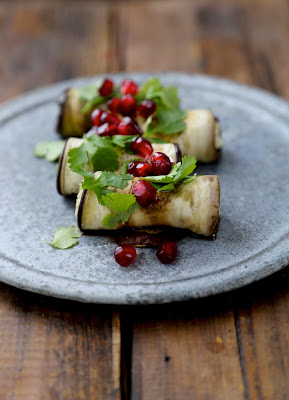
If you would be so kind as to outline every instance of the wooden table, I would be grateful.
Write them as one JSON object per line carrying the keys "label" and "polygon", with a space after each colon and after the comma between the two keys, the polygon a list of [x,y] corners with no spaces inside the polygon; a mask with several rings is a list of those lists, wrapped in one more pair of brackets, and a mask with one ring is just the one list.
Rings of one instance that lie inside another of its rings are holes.
{"label": "wooden table", "polygon": [[[57,399],[70,400],[92,399],[205,400],[235,400],[244,399],[281,400],[289,398],[289,267],[273,276],[245,288],[211,298],[158,306],[121,307],[83,304],[55,299],[25,292],[3,284],[0,285],[0,399],[11,400]],[[288,73],[289,69],[288,4],[285,0],[210,0],[102,1],[36,0],[18,1],[0,0],[0,100],[4,101],[24,91],[68,78],[121,71],[182,71],[217,75],[260,87],[289,98]]]}

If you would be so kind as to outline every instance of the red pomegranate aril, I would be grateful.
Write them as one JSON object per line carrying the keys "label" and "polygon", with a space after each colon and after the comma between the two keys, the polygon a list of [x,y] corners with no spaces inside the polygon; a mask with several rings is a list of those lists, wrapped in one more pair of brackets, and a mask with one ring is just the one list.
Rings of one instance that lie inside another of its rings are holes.
{"label": "red pomegranate aril", "polygon": [[153,169],[155,175],[168,175],[172,168],[172,164],[168,156],[165,154],[161,152],[156,152],[152,154],[151,158],[151,162]]}
{"label": "red pomegranate aril", "polygon": [[144,101],[140,103],[140,104],[137,108],[137,114],[146,119],[156,111],[156,105],[154,101],[150,100],[144,100]]}
{"label": "red pomegranate aril", "polygon": [[98,126],[102,125],[101,118],[104,112],[104,111],[100,109],[96,109],[92,112],[91,117],[92,123],[94,126]]}
{"label": "red pomegranate aril", "polygon": [[135,260],[136,256],[136,249],[131,245],[127,244],[125,245],[120,245],[115,248],[114,252],[114,256],[117,263],[123,267],[127,267],[129,265]]}
{"label": "red pomegranate aril", "polygon": [[136,201],[140,204],[141,207],[148,207],[152,205],[156,202],[156,197],[157,193],[155,188],[154,188],[150,182],[143,180],[137,180],[139,181],[135,182],[132,188],[132,195],[133,193],[136,197]]}
{"label": "red pomegranate aril", "polygon": [[113,90],[114,85],[113,81],[107,78],[103,81],[103,82],[100,88],[99,89],[99,94],[104,97],[111,95],[111,94]]}
{"label": "red pomegranate aril", "polygon": [[117,126],[118,125],[114,124],[105,123],[98,127],[98,134],[101,136],[112,136],[117,134]]}
{"label": "red pomegranate aril", "polygon": [[100,120],[101,124],[108,123],[109,125],[113,125],[113,124],[118,126],[121,121],[116,114],[112,113],[107,113],[105,112],[101,115]]}
{"label": "red pomegranate aril", "polygon": [[120,92],[125,95],[127,94],[136,95],[138,91],[138,86],[135,82],[130,79],[124,79],[121,83],[120,88]]}
{"label": "red pomegranate aril", "polygon": [[115,97],[111,99],[107,102],[108,109],[112,112],[115,113],[120,113],[121,100],[119,98]]}
{"label": "red pomegranate aril", "polygon": [[150,156],[151,156],[153,152],[153,148],[151,143],[148,139],[144,138],[137,137],[132,140],[130,147],[133,153],[138,155],[142,157],[146,160],[148,160]]}
{"label": "red pomegranate aril", "polygon": [[146,162],[131,161],[128,165],[127,173],[131,174],[136,177],[140,177],[151,176],[153,175],[153,170],[152,165]]}
{"label": "red pomegranate aril", "polygon": [[177,255],[177,244],[174,242],[170,241],[166,241],[159,246],[156,253],[157,257],[161,263],[165,264],[169,264],[173,262],[175,259]]}
{"label": "red pomegranate aril", "polygon": [[142,135],[143,133],[138,124],[129,117],[125,117],[118,126],[117,129],[119,135]]}
{"label": "red pomegranate aril", "polygon": [[130,94],[126,94],[128,95],[124,95],[121,100],[120,111],[122,115],[127,116],[134,116],[137,108],[137,102],[135,98]]}
{"label": "red pomegranate aril", "polygon": [[98,134],[98,128],[97,126],[93,126],[86,134],[86,138],[88,139],[90,137],[94,134]]}

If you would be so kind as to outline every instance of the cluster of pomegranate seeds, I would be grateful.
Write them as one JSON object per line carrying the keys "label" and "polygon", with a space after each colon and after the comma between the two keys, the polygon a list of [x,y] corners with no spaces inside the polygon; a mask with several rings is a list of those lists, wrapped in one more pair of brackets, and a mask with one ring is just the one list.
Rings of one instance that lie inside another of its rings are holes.
{"label": "cluster of pomegranate seeds", "polygon": [[144,138],[137,137],[132,140],[130,147],[133,153],[138,155],[142,157],[146,160],[148,160],[153,152],[153,148],[150,141],[148,139]]}
{"label": "cluster of pomegranate seeds", "polygon": [[135,95],[137,94],[138,90],[138,86],[133,80],[129,79],[124,79],[121,83],[120,88],[120,92],[124,95],[128,94]]}
{"label": "cluster of pomegranate seeds", "polygon": [[103,82],[100,88],[99,89],[99,94],[104,97],[111,95],[113,91],[114,85],[113,81],[107,78],[103,81]]}
{"label": "cluster of pomegranate seeds", "polygon": [[98,126],[97,133],[101,136],[112,136],[117,134],[117,125],[115,124],[110,124],[106,122],[99,127]]}
{"label": "cluster of pomegranate seeds", "polygon": [[134,194],[136,198],[136,200],[140,205],[140,206],[145,208],[150,206],[156,203],[157,197],[156,199],[157,194],[156,190],[150,182],[143,180],[137,180],[132,187],[132,194]]}
{"label": "cluster of pomegranate seeds", "polygon": [[116,247],[114,251],[114,255],[116,262],[120,265],[124,267],[126,267],[132,263],[135,260],[136,256],[136,249],[131,245],[128,244],[124,245],[120,245]]}
{"label": "cluster of pomegranate seeds", "polygon": [[153,174],[153,170],[152,165],[146,162],[143,162],[133,161],[128,164],[127,173],[131,174],[135,177],[141,177],[152,176]]}
{"label": "cluster of pomegranate seeds", "polygon": [[[122,244],[124,245],[119,245],[115,248],[114,252],[114,256],[117,263],[123,267],[127,267],[135,260],[137,252],[135,248],[131,245],[127,244]],[[159,246],[157,250],[156,255],[160,262],[164,264],[169,264],[173,262],[176,258],[177,254],[177,243],[170,241],[166,241]]]}
{"label": "cluster of pomegranate seeds", "polygon": [[93,111],[91,115],[91,118],[93,126],[100,126],[101,124],[101,123],[100,119],[102,115],[104,112],[104,111],[100,109],[97,109]]}
{"label": "cluster of pomegranate seeds", "polygon": [[177,255],[177,244],[174,242],[170,241],[166,241],[159,246],[156,253],[157,257],[161,263],[165,264],[169,264],[173,262],[175,259]]}
{"label": "cluster of pomegranate seeds", "polygon": [[169,174],[172,168],[172,164],[169,158],[165,153],[159,152],[155,152],[151,157],[151,162],[153,169],[155,175],[165,175]]}
{"label": "cluster of pomegranate seeds", "polygon": [[146,119],[156,111],[156,105],[154,101],[150,100],[145,100],[141,102],[141,103],[137,108],[137,114]]}

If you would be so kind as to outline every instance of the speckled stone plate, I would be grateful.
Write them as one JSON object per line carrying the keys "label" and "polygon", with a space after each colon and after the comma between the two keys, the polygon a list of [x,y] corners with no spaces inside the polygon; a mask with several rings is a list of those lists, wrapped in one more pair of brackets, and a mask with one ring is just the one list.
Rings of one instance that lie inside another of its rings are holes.
{"label": "speckled stone plate", "polygon": [[[141,249],[136,262],[130,268],[121,268],[115,262],[113,256],[114,243],[104,237],[82,237],[78,246],[64,251],[55,249],[43,242],[40,237],[51,239],[56,228],[62,225],[75,225],[74,200],[62,198],[55,190],[56,165],[34,157],[31,150],[39,140],[53,140],[59,138],[53,129],[58,111],[56,100],[63,89],[73,85],[85,84],[93,79],[81,79],[65,82],[31,92],[3,105],[0,110],[1,167],[0,248],[0,280],[23,289],[53,296],[87,302],[125,304],[160,303],[212,295],[239,287],[269,275],[287,265],[289,258],[289,106],[285,101],[269,93],[221,79],[203,76],[168,73],[158,75],[164,85],[178,85],[183,108],[209,108],[220,118],[223,129],[224,148],[221,161],[217,164],[199,167],[198,174],[219,174],[221,183],[221,220],[217,241],[209,241],[187,238],[179,243],[179,254],[176,262],[168,266],[162,265],[156,258],[154,249]],[[140,83],[153,74],[129,74],[132,78]],[[125,75],[113,76],[118,83]]]}

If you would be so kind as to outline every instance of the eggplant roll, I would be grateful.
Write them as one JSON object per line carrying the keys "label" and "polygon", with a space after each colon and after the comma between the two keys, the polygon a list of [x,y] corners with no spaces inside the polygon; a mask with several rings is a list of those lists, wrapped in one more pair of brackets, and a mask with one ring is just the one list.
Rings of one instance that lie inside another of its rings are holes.
{"label": "eggplant roll", "polygon": [[198,110],[188,110],[186,120],[185,118],[186,125],[186,129],[178,135],[158,135],[167,142],[173,142],[178,145],[183,156],[186,155],[194,155],[199,162],[209,163],[217,161],[219,157],[219,152],[222,146],[221,133],[221,127],[218,119],[214,117],[211,111],[207,110]]}
{"label": "eggplant roll", "polygon": [[[199,162],[210,163],[218,160],[219,152],[222,146],[221,135],[221,129],[219,121],[214,116],[211,111],[199,109],[200,110],[188,110],[186,120],[187,127],[184,131],[176,135],[167,135],[159,134],[155,136],[170,142],[173,142],[178,144],[183,155],[194,155]],[[80,96],[78,89],[73,88],[67,90],[62,96],[60,100],[60,113],[56,130],[64,137],[80,137],[91,128],[90,112],[84,115],[81,111],[84,105],[84,103]],[[137,120],[144,131],[145,126],[144,121],[140,118]],[[103,104],[97,107],[104,108],[107,107]]]}
{"label": "eggplant roll", "polygon": [[[67,139],[63,149],[62,154],[60,158],[58,166],[57,179],[57,190],[60,194],[64,196],[68,196],[73,194],[77,194],[79,190],[79,186],[82,180],[82,176],[72,171],[69,166],[68,159],[68,154],[71,149],[78,147],[82,144],[83,140],[78,138],[70,138]],[[175,144],[172,143],[168,144],[152,144],[154,151],[162,152],[168,155],[172,162],[180,161],[180,156],[178,147]],[[124,153],[126,152],[119,150],[119,162],[121,166],[126,160],[132,159],[139,158],[139,156],[132,154]]]}
{"label": "eggplant roll", "polygon": [[[170,226],[178,228],[188,229],[194,233],[206,236],[213,236],[219,218],[220,200],[220,188],[219,177],[214,175],[196,177],[191,183],[179,185],[175,191],[169,192],[159,192],[157,196],[159,201],[154,205],[147,208],[140,208],[133,213],[125,225],[119,223],[115,229],[154,226]],[[81,190],[78,195],[75,214],[77,218],[79,228],[84,232],[92,234],[100,230],[106,230],[109,228],[101,224],[104,217],[112,212],[107,207],[99,204],[97,197],[94,193],[88,190]],[[123,193],[131,193],[133,184],[140,178],[134,178],[125,189],[117,191]]]}

